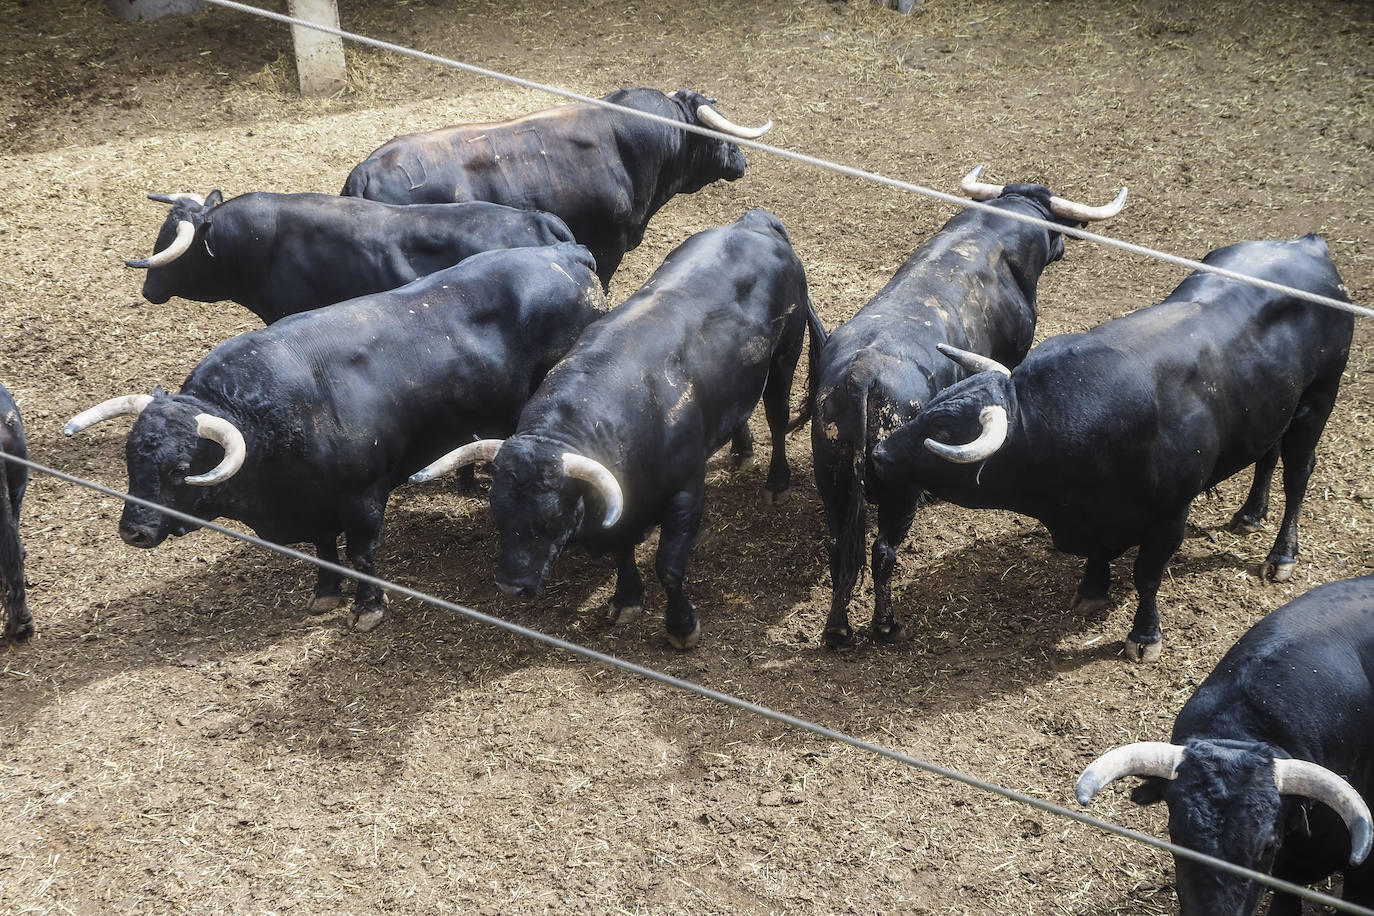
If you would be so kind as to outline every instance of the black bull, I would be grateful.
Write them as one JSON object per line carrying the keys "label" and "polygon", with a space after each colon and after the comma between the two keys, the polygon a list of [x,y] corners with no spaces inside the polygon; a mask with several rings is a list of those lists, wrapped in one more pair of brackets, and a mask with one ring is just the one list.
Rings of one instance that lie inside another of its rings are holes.
{"label": "black bull", "polygon": [[248,193],[225,201],[217,189],[204,199],[188,194],[149,196],[173,206],[158,234],[153,257],[125,261],[128,266],[148,269],[142,292],[146,300],[161,305],[174,295],[204,303],[229,299],[245,306],[268,324],[291,314],[398,287],[486,250],[547,245],[574,240],[570,230],[556,216],[483,202],[408,207],[324,194]]}
{"label": "black bull", "polygon": [[[1352,314],[1201,271],[1191,274],[1165,301],[1081,333],[1051,337],[1033,350],[1015,371],[983,371],[943,391],[914,421],[901,428],[874,451],[877,478],[894,487],[916,481],[933,495],[966,507],[1009,509],[1042,521],[1059,549],[1087,559],[1073,606],[1087,611],[1107,603],[1111,560],[1139,545],[1133,576],[1140,603],[1126,645],[1128,656],[1146,661],[1158,657],[1162,643],[1156,596],[1167,562],[1182,540],[1192,499],[1254,463],[1254,485],[1231,524],[1238,530],[1256,529],[1267,514],[1270,480],[1281,456],[1286,510],[1263,572],[1274,579],[1288,578],[1298,552],[1298,520],[1316,446],[1335,401],[1354,331]],[[1346,291],[1321,237],[1310,235],[1291,241],[1242,242],[1210,253],[1204,263],[1344,301]]]}
{"label": "black bull", "polygon": [[688,556],[703,513],[706,460],[731,437],[742,451],[740,430],[762,397],[773,445],[764,498],[776,499],[791,486],[785,449],[791,383],[809,325],[815,335],[820,323],[810,305],[804,272],[781,223],[769,212],[754,209],[731,225],[697,233],[673,251],[645,285],[617,309],[590,325],[529,401],[512,438],[468,445],[415,476],[420,481],[475,460],[494,460],[490,498],[502,549],[496,581],[508,595],[537,596],[564,547],[573,539],[597,554],[612,552],[619,574],[608,617],[618,623],[640,614],[644,585],[635,564],[634,549],[658,525],[661,529],[655,570],[667,593],[666,630],[676,648],[695,647],[700,634],[697,612],[683,591]]}
{"label": "black bull", "polygon": [[[19,517],[28,481],[28,470],[26,466],[0,459],[0,587],[3,591],[4,615],[4,641],[23,642],[35,631],[32,616],[27,606],[24,573],[24,552],[18,530]],[[17,406],[9,390],[0,384],[0,451],[21,458],[27,458],[24,428]]]}
{"label": "black bull", "polygon": [[[1015,366],[1031,346],[1037,319],[1036,286],[1044,267],[1063,256],[1064,236],[1050,229],[973,208],[960,212],[912,254],[888,284],[851,319],[832,331],[819,357],[811,432],[815,477],[828,522],[832,602],[822,638],[832,648],[853,638],[847,608],[863,562],[867,502],[876,505],[878,534],[872,549],[874,606],[871,636],[875,641],[896,641],[902,634],[891,604],[891,581],[897,550],[910,528],[920,499],[920,485],[881,486],[870,471],[870,453],[881,438],[914,417],[938,392],[965,377],[965,370],[936,351],[942,342]],[[1058,198],[1040,184],[996,186],[978,183],[976,168],[960,185],[970,195],[1004,211],[1068,225],[1115,216],[1125,201],[1125,188],[1112,204],[1095,209]]]}
{"label": "black bull", "polygon": [[[1177,714],[1170,743],[1143,742],[1113,749],[1089,766],[1078,782],[1076,797],[1086,805],[1105,784],[1130,775],[1144,778],[1131,797],[1142,805],[1164,800],[1169,808],[1169,833],[1176,844],[1299,884],[1317,883],[1335,872],[1344,872],[1343,899],[1367,907],[1374,906],[1374,864],[1366,860],[1371,844],[1370,814],[1364,799],[1374,794],[1374,736],[1369,727],[1369,712],[1374,706],[1374,575],[1317,587],[1263,618],[1232,647]],[[1265,887],[1178,856],[1175,860],[1179,899],[1184,916],[1249,916],[1256,911]],[[1269,916],[1297,916],[1302,907],[1298,897],[1276,891]]]}
{"label": "black bull", "polygon": [[[337,535],[345,534],[347,557],[355,569],[372,576],[390,489],[420,468],[466,440],[510,432],[529,393],[605,303],[589,255],[581,245],[568,244],[485,252],[399,289],[296,315],[224,342],[196,367],[174,397],[161,392],[117,398],[78,415],[63,430],[69,435],[112,416],[137,413],[126,447],[131,494],[203,518],[227,517],[244,522],[264,538],[281,543],[311,542],[322,559],[338,563]],[[192,529],[156,511],[129,503],[120,521],[120,537],[133,546],[149,548]],[[351,622],[360,629],[372,629],[383,617],[386,597],[377,586],[359,581]],[[342,601],[339,575],[320,569],[311,606],[313,612],[336,608]]]}
{"label": "black bull", "polygon": [[[595,105],[580,103],[548,109],[512,121],[460,125],[397,137],[378,148],[352,170],[341,193],[399,204],[483,200],[554,213],[565,221],[577,240],[592,250],[605,289],[626,252],[640,245],[649,219],[677,193],[692,193],[717,180],[735,180],[743,176],[747,161],[737,145]],[[702,94],[682,89],[669,96],[654,89],[621,89],[604,97],[605,102],[747,138],[759,137],[767,128],[742,128],[723,119]]]}

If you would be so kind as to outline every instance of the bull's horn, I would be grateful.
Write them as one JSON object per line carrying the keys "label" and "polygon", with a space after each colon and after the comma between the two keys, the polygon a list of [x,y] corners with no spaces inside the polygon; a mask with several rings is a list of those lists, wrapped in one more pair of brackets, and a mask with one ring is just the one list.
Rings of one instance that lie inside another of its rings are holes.
{"label": "bull's horn", "polygon": [[971,442],[963,445],[950,445],[927,438],[924,444],[932,452],[954,463],[967,464],[982,461],[994,454],[1005,442],[1008,430],[1008,420],[1006,410],[998,404],[982,407],[979,416],[979,420],[982,430],[979,436]]}
{"label": "bull's horn", "polygon": [[158,202],[174,205],[183,202],[188,202],[203,207],[204,205],[204,198],[198,194],[182,192],[184,193],[166,194],[147,194],[148,199]]}
{"label": "bull's horn", "polygon": [[1371,814],[1365,802],[1352,786],[1333,771],[1309,761],[1279,758],[1274,761],[1274,780],[1279,794],[1307,796],[1328,805],[1342,817],[1351,835],[1351,866],[1359,865],[1368,855],[1373,841]]}
{"label": "bull's horn", "polygon": [[413,483],[422,483],[427,482],[465,465],[492,460],[504,443],[504,439],[485,439],[469,443],[444,455],[435,461],[410,476],[409,481]]}
{"label": "bull's horn", "polygon": [[127,267],[150,269],[165,266],[178,258],[190,248],[195,235],[195,226],[190,220],[179,220],[177,225],[176,236],[170,245],[164,250],[146,258],[138,259],[127,259],[125,262]]}
{"label": "bull's horn", "polygon": [[970,171],[960,182],[960,188],[974,200],[987,200],[999,197],[1004,189],[1004,185],[995,185],[978,181],[978,177],[985,166],[979,165]]}
{"label": "bull's horn", "polygon": [[233,423],[225,419],[204,413],[196,414],[197,433],[200,437],[219,443],[224,448],[224,456],[219,465],[204,474],[184,478],[184,483],[195,486],[210,486],[227,480],[240,470],[244,462],[246,454],[245,442],[242,434]]}
{"label": "bull's horn", "polygon": [[70,437],[98,423],[115,417],[127,415],[138,415],[153,399],[151,395],[142,394],[115,397],[90,408],[71,418],[63,427],[63,434]]}
{"label": "bull's horn", "polygon": [[618,482],[606,467],[592,459],[566,451],[563,455],[564,472],[567,476],[590,483],[601,495],[605,504],[605,512],[602,522],[602,527],[609,528],[619,519],[623,508],[623,494]]}
{"label": "bull's horn", "polygon": [[1087,805],[1100,790],[1112,782],[1127,776],[1156,777],[1174,779],[1184,754],[1184,747],[1164,742],[1138,742],[1115,748],[1103,754],[1087,767],[1077,781],[1074,794],[1081,805]]}
{"label": "bull's horn", "polygon": [[771,129],[773,123],[771,119],[761,126],[756,128],[748,128],[735,124],[724,117],[711,106],[702,104],[698,106],[696,113],[699,120],[706,126],[719,132],[745,139],[757,139]]}
{"label": "bull's horn", "polygon": [[969,351],[960,349],[944,343],[939,343],[936,348],[946,356],[974,374],[986,371],[994,371],[999,372],[1009,377],[1012,372],[1006,366],[988,357]]}
{"label": "bull's horn", "polygon": [[1127,189],[1124,185],[1111,203],[1101,206],[1090,206],[1055,196],[1050,197],[1050,208],[1053,213],[1063,218],[1084,222],[1104,220],[1117,215],[1124,206],[1128,193]]}

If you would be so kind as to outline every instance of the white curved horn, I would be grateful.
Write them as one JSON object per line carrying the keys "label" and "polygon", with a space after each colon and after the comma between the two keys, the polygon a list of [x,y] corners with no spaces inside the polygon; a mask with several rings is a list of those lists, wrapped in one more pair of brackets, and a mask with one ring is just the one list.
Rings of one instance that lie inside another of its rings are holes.
{"label": "white curved horn", "polygon": [[107,400],[80,413],[69,420],[64,426],[62,431],[68,438],[95,424],[115,417],[127,415],[138,415],[153,399],[151,395],[142,394],[120,396]]}
{"label": "white curved horn", "polygon": [[165,266],[178,258],[190,248],[195,236],[195,226],[190,220],[178,220],[176,235],[171,244],[164,250],[146,258],[140,259],[127,259],[125,263],[127,267],[151,269]]}
{"label": "white curved horn", "polygon": [[999,197],[1004,189],[1004,185],[996,185],[978,181],[978,177],[985,166],[979,164],[967,174],[960,182],[960,188],[974,200],[987,200]]}
{"label": "white curved horn", "polygon": [[216,442],[224,448],[225,454],[219,465],[204,474],[184,478],[184,483],[195,486],[208,486],[220,483],[232,477],[243,465],[246,455],[246,446],[242,434],[233,423],[225,419],[204,413],[196,414],[197,433],[200,437]]}
{"label": "white curved horn", "polygon": [[944,343],[938,343],[937,348],[940,352],[972,373],[977,373],[987,371],[995,371],[1009,377],[1012,373],[1006,366],[988,357],[969,351],[960,349]]}
{"label": "white curved horn", "polygon": [[703,125],[719,132],[745,139],[758,139],[773,127],[773,123],[771,119],[761,126],[756,128],[749,128],[738,125],[731,122],[709,105],[699,105],[696,111],[697,116]]}
{"label": "white curved horn", "polygon": [[1050,197],[1050,208],[1052,212],[1061,217],[1083,222],[1105,220],[1118,214],[1124,206],[1128,193],[1127,189],[1124,185],[1111,203],[1101,206],[1090,206],[1055,196]]}
{"label": "white curved horn", "polygon": [[174,205],[184,202],[188,202],[200,207],[204,207],[204,198],[200,195],[192,193],[183,192],[171,194],[147,194],[148,199],[158,202]]}
{"label": "white curved horn", "polygon": [[1075,795],[1080,804],[1087,805],[1100,790],[1112,782],[1127,776],[1155,777],[1174,779],[1184,754],[1184,747],[1164,742],[1139,742],[1117,747],[1103,754],[1089,765],[1078,779],[1075,788]]}
{"label": "white curved horn", "polygon": [[1328,805],[1342,817],[1351,835],[1351,865],[1359,865],[1369,854],[1374,837],[1374,825],[1369,808],[1356,790],[1336,773],[1310,761],[1279,758],[1274,760],[1274,781],[1279,794],[1307,796]]}
{"label": "white curved horn", "polygon": [[566,451],[563,455],[564,472],[567,476],[590,483],[601,495],[605,504],[605,514],[602,521],[602,526],[608,528],[615,524],[623,511],[623,494],[618,482],[608,469],[595,460]]}
{"label": "white curved horn", "polygon": [[491,461],[504,443],[504,439],[485,439],[469,443],[451,451],[410,476],[409,481],[413,483],[425,483],[462,466],[482,461]]}
{"label": "white curved horn", "polygon": [[1006,410],[998,404],[982,407],[979,416],[981,430],[980,435],[972,442],[962,445],[950,445],[927,438],[924,443],[928,450],[951,462],[962,464],[974,463],[985,460],[997,451],[1005,442],[1008,430],[1008,420]]}

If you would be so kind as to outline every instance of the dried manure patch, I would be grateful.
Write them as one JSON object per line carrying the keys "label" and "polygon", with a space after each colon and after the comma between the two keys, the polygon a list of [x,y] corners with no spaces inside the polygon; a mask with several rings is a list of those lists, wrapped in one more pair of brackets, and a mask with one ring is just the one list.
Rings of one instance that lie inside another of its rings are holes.
{"label": "dried manure patch", "polygon": [[[1169,857],[1046,814],[518,638],[405,598],[374,633],[350,633],[345,614],[305,615],[314,575],[304,565],[204,531],[139,552],[117,538],[118,502],[41,474],[33,479],[22,523],[38,637],[0,657],[0,912],[641,913],[1170,913],[1175,906]],[[1179,2],[929,2],[907,18],[852,2],[545,5],[441,0],[369,5],[341,0],[345,28],[598,96],[628,84],[702,90],[740,124],[776,120],[770,143],[947,190],[978,162],[990,181],[1042,180],[1063,196],[1102,204],[1128,184],[1132,199],[1104,233],[1193,257],[1238,240],[1323,233],[1356,301],[1373,302],[1374,7],[1331,0],[1214,4],[1206,18]],[[379,568],[404,584],[1067,806],[1080,768],[1114,743],[1166,737],[1174,714],[1228,646],[1262,615],[1317,584],[1373,571],[1374,491],[1370,324],[1363,321],[1306,501],[1301,558],[1292,582],[1266,585],[1249,571],[1269,550],[1276,519],[1246,538],[1224,530],[1250,481],[1244,474],[1199,501],[1160,595],[1167,647],[1159,664],[1132,666],[1119,653],[1135,605],[1124,557],[1112,605],[1090,617],[1067,610],[1080,568],[1032,520],[938,504],[923,511],[901,553],[895,600],[911,639],[891,648],[867,643],[868,583],[853,606],[860,642],[835,653],[818,644],[829,600],[824,523],[804,432],[788,441],[796,488],[781,506],[759,504],[766,462],[732,473],[723,454],[710,464],[706,527],[692,558],[690,590],[703,614],[702,648],[678,655],[662,636],[662,592],[650,575],[644,620],[611,630],[596,615],[613,588],[613,566],[570,551],[541,601],[510,603],[492,585],[495,536],[485,502],[449,486],[401,488],[393,495]],[[0,52],[1,377],[24,410],[34,460],[122,488],[124,420],[64,439],[64,420],[107,396],[176,386],[212,347],[258,322],[234,304],[146,303],[124,258],[148,254],[165,211],[146,192],[337,191],[351,166],[395,133],[517,115],[555,102],[543,94],[350,46],[350,90],[332,101],[298,101],[287,29],[223,9],[146,24],[116,24],[98,3],[12,3]],[[623,301],[685,236],[765,206],[787,224],[826,324],[850,317],[954,208],[753,151],[745,178],[671,201],[614,280],[612,300]],[[1039,337],[1086,328],[1167,295],[1181,269],[1072,239],[1066,257],[1043,275]],[[1110,790],[1092,813],[1162,836],[1166,817]]]}

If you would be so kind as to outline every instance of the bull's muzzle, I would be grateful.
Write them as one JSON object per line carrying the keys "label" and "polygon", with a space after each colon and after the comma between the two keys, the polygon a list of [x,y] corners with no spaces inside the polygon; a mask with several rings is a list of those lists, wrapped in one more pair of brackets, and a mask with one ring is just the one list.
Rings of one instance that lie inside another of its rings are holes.
{"label": "bull's muzzle", "polygon": [[143,528],[121,527],[119,533],[122,540],[130,546],[146,549],[157,546],[160,541],[153,532]]}

